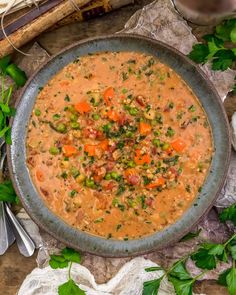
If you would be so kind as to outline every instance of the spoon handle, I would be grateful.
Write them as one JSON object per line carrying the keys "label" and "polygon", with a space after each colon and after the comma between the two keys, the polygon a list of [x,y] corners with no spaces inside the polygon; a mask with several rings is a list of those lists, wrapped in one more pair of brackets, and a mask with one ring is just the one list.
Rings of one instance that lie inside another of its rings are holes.
{"label": "spoon handle", "polygon": [[34,252],[35,248],[35,244],[34,243],[22,226],[18,220],[14,215],[7,204],[5,202],[5,208],[9,218],[12,224],[13,229],[17,244],[20,252],[23,256],[28,257],[32,256]]}
{"label": "spoon handle", "polygon": [[14,242],[15,238],[6,215],[4,206],[3,202],[0,202],[0,238],[1,236],[0,245],[0,255],[3,255],[11,244]]}

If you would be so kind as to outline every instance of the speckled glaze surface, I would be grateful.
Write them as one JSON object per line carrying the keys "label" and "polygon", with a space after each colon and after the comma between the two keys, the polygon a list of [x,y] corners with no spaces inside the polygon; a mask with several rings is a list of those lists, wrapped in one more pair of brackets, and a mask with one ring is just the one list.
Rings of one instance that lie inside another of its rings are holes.
{"label": "speckled glaze surface", "polygon": [[[211,207],[223,185],[228,169],[231,148],[228,121],[221,101],[213,86],[201,70],[185,56],[176,50],[160,42],[140,36],[116,34],[116,35],[84,40],[74,44],[49,60],[29,79],[22,92],[17,104],[17,113],[12,124],[12,145],[8,147],[8,161],[14,186],[26,210],[35,222],[43,229],[62,242],[73,248],[98,255],[112,257],[122,257],[141,254],[162,248],[175,242],[188,232]],[[201,191],[196,198],[193,204],[177,222],[161,231],[147,237],[128,241],[107,240],[81,231],[71,227],[49,210],[39,195],[32,181],[26,165],[26,149],[25,142],[28,122],[38,93],[38,88],[44,86],[48,80],[67,64],[73,61],[76,57],[100,51],[134,51],[143,52],[155,56],[176,71],[195,93],[206,112],[212,129],[215,150],[209,174]]]}

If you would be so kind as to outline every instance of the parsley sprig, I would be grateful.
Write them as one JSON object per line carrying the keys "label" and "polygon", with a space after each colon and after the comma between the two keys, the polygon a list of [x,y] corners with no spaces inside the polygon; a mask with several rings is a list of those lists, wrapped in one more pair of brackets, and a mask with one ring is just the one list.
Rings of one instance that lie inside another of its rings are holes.
{"label": "parsley sprig", "polygon": [[[229,68],[235,68],[236,60],[236,18],[232,18],[224,21],[220,24],[215,27],[213,34],[210,34],[203,36],[204,42],[200,43],[194,45],[191,52],[187,56],[192,59],[192,60],[199,64],[203,64],[210,61],[211,63],[212,70],[218,71],[224,71]],[[236,94],[236,83],[233,89]]]}
{"label": "parsley sprig", "polygon": [[[149,272],[152,271],[164,271],[164,274],[160,278],[145,282],[144,282],[142,295],[157,295],[162,280],[165,276],[173,285],[177,295],[189,295],[193,294],[192,290],[195,283],[200,277],[204,276],[207,271],[214,269],[219,261],[228,262],[231,257],[232,263],[232,267],[228,269],[219,276],[218,282],[219,284],[227,286],[230,295],[236,295],[236,271],[235,267],[236,251],[236,233],[232,237],[223,244],[207,243],[202,244],[197,250],[189,254],[177,261],[168,269],[157,267],[155,267],[144,269]],[[188,259],[192,259],[197,267],[203,271],[193,278],[186,267],[186,263]]]}
{"label": "parsley sprig", "polygon": [[61,251],[61,255],[51,255],[51,260],[50,258],[49,265],[54,269],[63,268],[68,267],[68,281],[58,287],[58,294],[61,295],[85,295],[85,292],[79,288],[79,287],[74,281],[71,276],[71,271],[72,263],[78,263],[78,265],[81,261],[81,258],[80,253],[70,248],[65,248]]}
{"label": "parsley sprig", "polygon": [[[18,67],[13,63],[11,63],[10,57],[6,56],[0,60],[0,79],[1,83],[0,102],[0,138],[4,137],[7,144],[11,144],[11,128],[9,125],[9,119],[15,115],[15,109],[9,105],[10,100],[14,89],[20,87],[24,86],[27,79],[26,74]],[[6,87],[6,77],[10,76],[14,83],[8,87]]]}
{"label": "parsley sprig", "polygon": [[10,180],[7,180],[2,183],[0,183],[0,201],[14,203],[19,203],[19,199],[16,194],[12,184]]}

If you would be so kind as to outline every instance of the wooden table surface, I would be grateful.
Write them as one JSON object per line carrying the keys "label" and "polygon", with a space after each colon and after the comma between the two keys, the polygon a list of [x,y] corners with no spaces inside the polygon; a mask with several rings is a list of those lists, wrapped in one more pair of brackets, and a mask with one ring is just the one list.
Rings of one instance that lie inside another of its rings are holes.
{"label": "wooden table surface", "polygon": [[[60,50],[74,42],[89,37],[105,34],[111,34],[121,30],[126,22],[133,13],[145,5],[151,2],[150,0],[138,0],[135,4],[124,7],[116,11],[114,11],[104,16],[81,23],[75,23],[62,27],[50,32],[45,32],[35,40],[51,54],[55,54]],[[5,255],[0,257],[0,294],[9,295],[17,294],[16,293],[27,274],[36,267],[36,252],[32,258],[26,258],[20,255],[15,244],[13,244]],[[199,293],[203,293],[211,295],[222,295],[227,294],[227,291],[222,287],[218,285],[213,281],[208,281],[198,284],[195,291]],[[226,99],[225,104],[227,113],[230,118],[232,114],[236,109],[236,97],[231,95]],[[199,28],[200,27],[194,29],[198,34],[210,30],[207,27]]]}

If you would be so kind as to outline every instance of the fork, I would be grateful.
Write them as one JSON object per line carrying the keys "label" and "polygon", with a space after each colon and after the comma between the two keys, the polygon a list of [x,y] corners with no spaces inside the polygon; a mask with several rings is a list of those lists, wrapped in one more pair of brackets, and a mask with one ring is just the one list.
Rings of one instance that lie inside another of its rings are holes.
{"label": "fork", "polygon": [[[1,221],[3,225],[3,232],[0,231],[0,236],[3,237],[3,250],[5,249],[4,253],[9,246],[13,243],[15,239],[19,250],[22,255],[26,257],[29,257],[33,255],[35,249],[35,245],[31,238],[14,215],[10,209],[9,204],[1,202],[1,208],[2,216],[4,216]],[[0,158],[0,173],[2,177],[4,162],[6,158],[6,146],[4,140],[0,139],[0,147],[1,151]],[[1,230],[1,224],[0,227]],[[0,252],[1,255],[1,249]],[[0,215],[1,217],[1,212]],[[1,243],[0,246],[1,248]]]}
{"label": "fork", "polygon": [[[5,212],[4,203],[0,201],[0,235],[1,239],[0,246],[0,255],[3,255],[6,251],[10,245],[12,245],[15,240],[15,237],[13,233],[8,219]],[[3,141],[0,137],[0,181],[2,181],[3,177],[3,171],[4,163],[6,159],[6,148],[4,140]]]}

